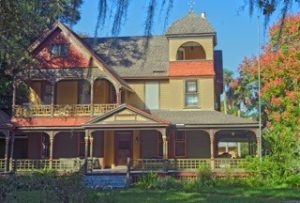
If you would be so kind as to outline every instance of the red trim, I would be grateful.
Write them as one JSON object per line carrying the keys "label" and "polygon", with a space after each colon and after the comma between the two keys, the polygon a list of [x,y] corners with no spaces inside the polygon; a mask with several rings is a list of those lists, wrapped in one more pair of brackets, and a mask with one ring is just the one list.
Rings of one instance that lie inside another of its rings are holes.
{"label": "red trim", "polygon": [[195,61],[178,61],[170,62],[169,65],[169,77],[180,77],[185,76],[183,77],[192,76],[215,76],[214,66],[214,62],[209,60],[197,60]]}
{"label": "red trim", "polygon": [[72,126],[80,126],[87,122],[90,118],[91,117],[84,117],[79,116],[75,117],[46,117],[26,118],[12,118],[11,121],[12,122],[18,127],[49,127],[53,126],[57,127]]}

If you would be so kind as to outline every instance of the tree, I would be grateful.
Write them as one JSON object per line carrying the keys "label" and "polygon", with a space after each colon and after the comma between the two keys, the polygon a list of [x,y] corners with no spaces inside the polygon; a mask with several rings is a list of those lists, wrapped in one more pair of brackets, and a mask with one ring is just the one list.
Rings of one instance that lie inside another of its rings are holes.
{"label": "tree", "polygon": [[78,9],[83,1],[81,0],[22,0],[16,1],[0,0],[0,14],[1,12],[0,21],[0,79],[0,109],[8,109],[11,105],[12,83],[12,79],[20,69],[34,65],[32,58],[28,50],[29,45],[41,35],[39,34],[52,25],[52,23],[58,19],[64,22],[71,24],[76,23],[80,17]]}
{"label": "tree", "polygon": [[[262,53],[259,57],[246,58],[240,68],[240,81],[239,86],[248,86],[248,91],[253,92],[254,98],[249,102],[248,109],[257,112],[257,99],[260,94],[263,106],[262,107],[265,122],[266,126],[264,134],[264,138],[268,145],[268,154],[258,169],[264,166],[264,170],[256,171],[262,174],[268,172],[267,176],[271,179],[284,180],[288,180],[291,175],[295,174],[300,167],[300,142],[299,144],[300,123],[300,44],[299,40],[300,36],[300,14],[287,16],[285,24],[282,28],[282,19],[280,20],[270,28],[270,40],[265,46]],[[261,92],[258,91],[258,70],[259,64],[261,71]],[[278,35],[282,36],[278,41]]]}

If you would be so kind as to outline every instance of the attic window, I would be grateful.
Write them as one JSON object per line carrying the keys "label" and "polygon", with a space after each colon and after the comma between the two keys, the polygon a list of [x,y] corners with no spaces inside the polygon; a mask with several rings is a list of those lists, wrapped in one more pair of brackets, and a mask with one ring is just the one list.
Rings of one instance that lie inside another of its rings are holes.
{"label": "attic window", "polygon": [[52,57],[63,57],[67,56],[68,52],[68,45],[66,44],[52,44],[50,47],[49,51]]}

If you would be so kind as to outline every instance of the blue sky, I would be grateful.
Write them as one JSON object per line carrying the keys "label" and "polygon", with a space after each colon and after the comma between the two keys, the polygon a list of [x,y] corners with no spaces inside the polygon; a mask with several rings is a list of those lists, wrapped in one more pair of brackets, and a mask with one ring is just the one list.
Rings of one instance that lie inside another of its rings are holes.
{"label": "blue sky", "polygon": [[[264,43],[267,39],[267,30],[264,29],[264,20],[261,16],[259,21],[256,12],[250,17],[248,7],[244,4],[249,0],[194,0],[195,2],[193,9],[196,14],[200,14],[201,12],[205,12],[208,20],[215,29],[217,33],[218,46],[215,48],[223,51],[223,63],[224,68],[230,69],[237,73],[238,68],[244,57],[248,56],[249,57],[257,54],[259,49],[258,40],[258,27],[260,27],[261,33],[261,42]],[[144,21],[146,14],[147,0],[132,0],[129,9],[126,21],[122,25],[120,36],[141,36],[144,32]],[[78,33],[86,33],[94,37],[96,23],[98,12],[98,0],[85,0],[81,8],[81,20],[71,28]],[[169,16],[168,25],[180,18],[188,14],[190,8],[188,4],[189,0],[174,0],[174,6]],[[164,31],[164,16],[160,16],[159,11],[157,9],[154,24],[153,35],[163,35]],[[104,37],[111,36],[107,25],[98,32],[98,37]],[[270,21],[270,25],[281,16],[279,12],[273,15]],[[157,0],[157,2],[161,2],[161,0]],[[110,24],[109,20],[107,24]]]}

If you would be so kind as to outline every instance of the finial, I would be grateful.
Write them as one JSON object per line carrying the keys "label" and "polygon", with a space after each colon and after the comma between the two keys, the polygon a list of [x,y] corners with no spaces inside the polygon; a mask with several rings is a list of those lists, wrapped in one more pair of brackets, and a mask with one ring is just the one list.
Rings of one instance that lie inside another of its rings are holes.
{"label": "finial", "polygon": [[195,0],[189,0],[188,4],[189,8],[189,12],[192,13],[194,12]]}

